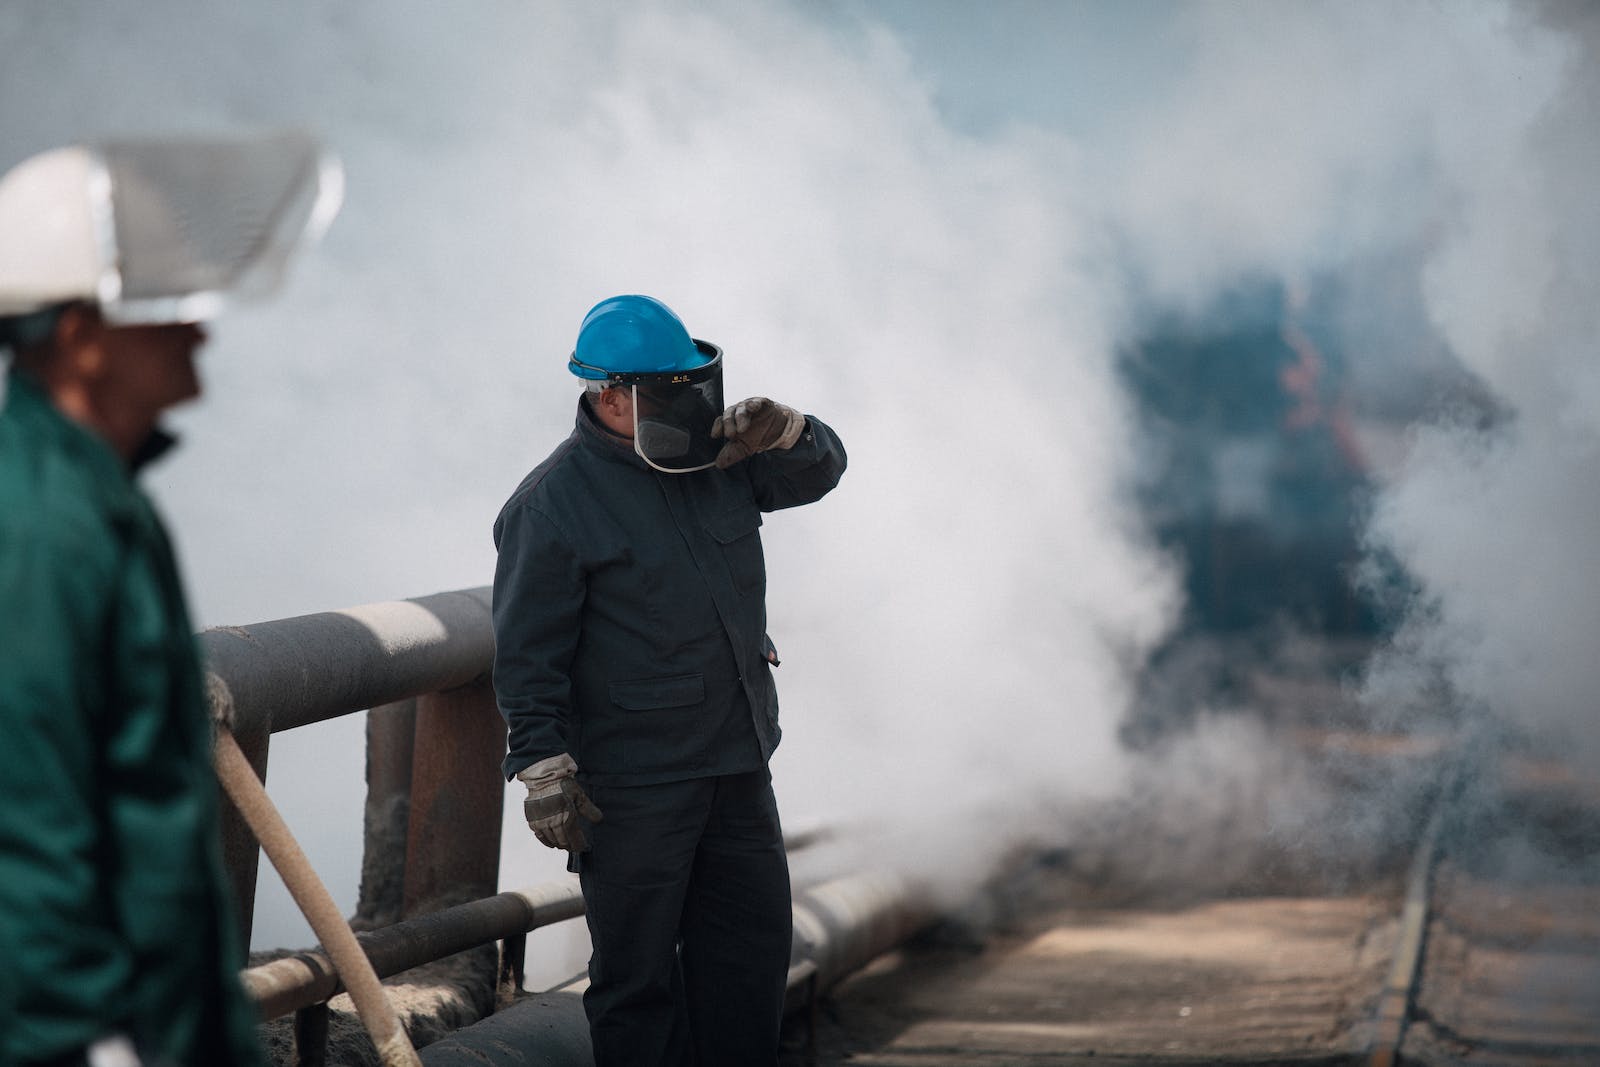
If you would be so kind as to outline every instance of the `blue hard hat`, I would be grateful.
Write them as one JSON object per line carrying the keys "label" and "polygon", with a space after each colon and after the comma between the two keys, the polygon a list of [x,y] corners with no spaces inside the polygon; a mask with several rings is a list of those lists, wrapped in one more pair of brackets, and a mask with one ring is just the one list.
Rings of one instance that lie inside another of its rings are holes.
{"label": "blue hard hat", "polygon": [[697,368],[711,361],[716,347],[692,339],[677,315],[657,299],[640,295],[621,295],[600,302],[585,315],[568,368],[577,377],[592,380],[616,380],[620,376],[667,374]]}

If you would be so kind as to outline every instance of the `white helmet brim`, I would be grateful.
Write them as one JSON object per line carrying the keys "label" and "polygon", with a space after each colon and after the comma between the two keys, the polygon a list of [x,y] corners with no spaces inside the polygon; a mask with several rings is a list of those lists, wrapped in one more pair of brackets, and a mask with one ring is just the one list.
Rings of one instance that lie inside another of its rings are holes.
{"label": "white helmet brim", "polygon": [[20,315],[76,299],[95,302],[108,320],[120,324],[198,321],[210,318],[230,302],[259,298],[277,290],[296,251],[320,238],[342,204],[343,180],[338,161],[305,132],[285,131],[248,137],[121,140],[55,150],[25,161],[0,180],[0,315]]}

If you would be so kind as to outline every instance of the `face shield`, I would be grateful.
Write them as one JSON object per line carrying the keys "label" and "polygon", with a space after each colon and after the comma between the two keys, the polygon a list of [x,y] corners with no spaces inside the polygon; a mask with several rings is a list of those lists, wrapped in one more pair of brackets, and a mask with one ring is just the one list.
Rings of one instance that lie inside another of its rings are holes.
{"label": "face shield", "polygon": [[667,374],[630,376],[637,379],[629,383],[633,400],[635,452],[650,466],[665,473],[687,473],[711,467],[724,442],[709,435],[713,423],[723,410],[722,373],[722,352],[717,346],[696,340],[696,349],[712,358],[700,366]]}
{"label": "face shield", "polygon": [[719,371],[704,380],[666,385],[632,384],[635,451],[653,468],[668,473],[686,473],[709,468],[725,442],[709,436],[712,424],[722,411],[721,375]]}
{"label": "face shield", "polygon": [[693,341],[699,354],[710,357],[705,363],[683,370],[645,373],[607,372],[607,385],[629,388],[632,401],[634,450],[649,466],[664,473],[688,473],[710,468],[725,442],[710,436],[711,426],[723,410],[722,349],[706,341]]}

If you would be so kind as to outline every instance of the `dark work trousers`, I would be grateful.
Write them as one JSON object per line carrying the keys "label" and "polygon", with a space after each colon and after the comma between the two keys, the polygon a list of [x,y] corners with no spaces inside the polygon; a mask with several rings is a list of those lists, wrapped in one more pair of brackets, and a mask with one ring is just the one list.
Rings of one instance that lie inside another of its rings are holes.
{"label": "dark work trousers", "polygon": [[645,786],[587,788],[605,819],[589,827],[592,848],[577,863],[593,949],[584,1001],[598,1067],[772,1067],[776,1062],[791,941],[791,899],[787,860],[769,772],[765,768],[749,773]]}

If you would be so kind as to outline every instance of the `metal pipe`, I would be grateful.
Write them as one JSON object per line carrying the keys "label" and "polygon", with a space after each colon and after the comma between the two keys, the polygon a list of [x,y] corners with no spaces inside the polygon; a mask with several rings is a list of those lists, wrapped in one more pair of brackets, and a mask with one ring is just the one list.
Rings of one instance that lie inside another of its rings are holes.
{"label": "metal pipe", "polygon": [[329,1006],[324,1002],[301,1009],[296,1012],[293,1026],[295,1057],[295,1067],[327,1067],[327,1046],[329,1034]]}
{"label": "metal pipe", "polygon": [[419,695],[464,686],[489,671],[493,655],[490,587],[479,587],[244,626],[207,629],[199,635],[213,708],[241,736],[262,729],[277,732]]}
{"label": "metal pipe", "polygon": [[430,1044],[418,1053],[425,1067],[593,1067],[594,1057],[581,995],[570,991],[531,995],[512,1004],[481,1021]]}
{"label": "metal pipe", "polygon": [[[226,801],[220,805],[220,833],[224,863],[233,894],[239,958],[234,961],[234,966],[241,967],[247,962],[252,936],[255,900],[260,852],[258,841],[244,818],[232,802]],[[234,733],[234,739],[258,780],[266,782],[271,734],[264,728],[251,733],[244,734]]]}
{"label": "metal pipe", "polygon": [[385,1067],[418,1067],[417,1055],[379,981],[333,901],[271,801],[231,734],[226,729],[217,731],[214,754],[216,770],[224,790],[250,826],[320,940],[348,988],[359,1015]]}
{"label": "metal pipe", "polygon": [[[407,920],[379,930],[357,934],[358,943],[380,979],[459,953],[583,914],[583,902],[576,882],[559,882],[504,893]],[[241,977],[265,1021],[335,996],[344,989],[328,957],[321,951],[308,951],[250,968]]]}
{"label": "metal pipe", "polygon": [[506,747],[506,723],[499,713],[492,687],[487,682],[446,692],[428,694],[417,701],[407,844],[405,852],[402,914],[409,917],[445,904],[491,896],[497,889],[505,786],[498,769]]}
{"label": "metal pipe", "polygon": [[[793,906],[795,963],[808,962],[815,966],[815,991],[824,991],[922,929],[937,915],[903,878],[885,871],[851,874],[801,891],[796,895]],[[790,1010],[796,1007],[791,986]]]}
{"label": "metal pipe", "polygon": [[363,813],[364,845],[355,924],[358,929],[372,929],[390,925],[401,918],[404,887],[416,726],[416,701],[411,699],[369,710],[366,719],[366,770],[367,790]]}

